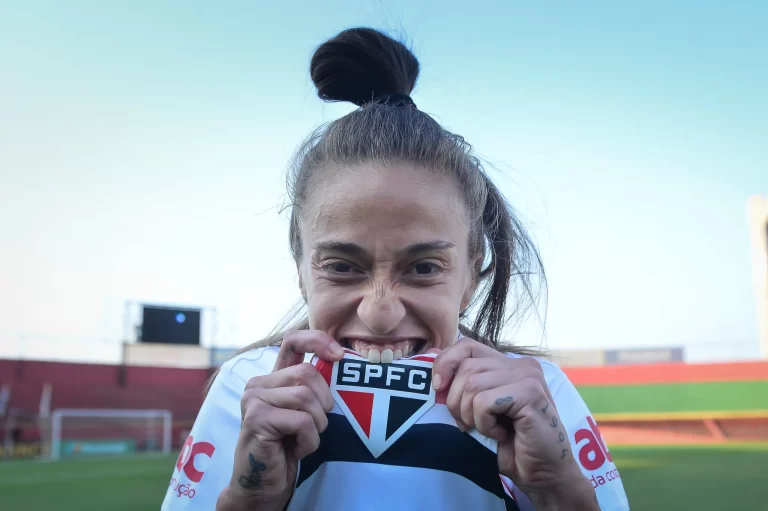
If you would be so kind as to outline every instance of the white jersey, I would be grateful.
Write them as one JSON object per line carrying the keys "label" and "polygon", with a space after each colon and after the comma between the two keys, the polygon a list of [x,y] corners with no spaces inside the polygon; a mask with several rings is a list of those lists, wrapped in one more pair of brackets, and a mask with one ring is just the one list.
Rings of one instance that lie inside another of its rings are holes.
{"label": "white jersey", "polygon": [[[498,474],[495,441],[478,434],[461,433],[445,405],[438,402],[425,413],[380,456],[374,457],[361,440],[337,403],[329,414],[329,426],[321,436],[320,448],[300,462],[294,493],[286,510],[346,511],[376,509],[410,509],[452,511],[472,509],[495,511],[509,510],[534,511],[533,507],[526,497],[509,479]],[[218,496],[230,482],[241,424],[241,398],[247,381],[256,376],[267,374],[273,369],[279,348],[269,347],[246,352],[224,363],[203,404],[190,434],[178,459],[161,509],[165,511],[198,510],[214,510]],[[574,455],[596,491],[602,511],[628,511],[629,507],[618,470],[591,414],[578,392],[560,368],[547,360],[539,359],[562,423],[569,435]]]}

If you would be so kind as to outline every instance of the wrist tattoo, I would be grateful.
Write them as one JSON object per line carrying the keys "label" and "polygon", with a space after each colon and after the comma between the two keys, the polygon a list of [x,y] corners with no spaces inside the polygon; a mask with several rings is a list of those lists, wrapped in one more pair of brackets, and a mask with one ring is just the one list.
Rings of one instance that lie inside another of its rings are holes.
{"label": "wrist tattoo", "polygon": [[549,403],[546,403],[545,407],[541,410],[543,414],[546,414],[547,411],[549,406]]}
{"label": "wrist tattoo", "polygon": [[568,450],[569,449],[563,449],[560,458],[563,459],[567,456]]}
{"label": "wrist tattoo", "polygon": [[552,428],[556,428],[558,424],[557,418],[555,417],[553,417],[551,422],[550,425]]}
{"label": "wrist tattoo", "polygon": [[558,437],[558,442],[560,443],[564,442],[565,438],[565,436],[563,432],[559,432]]}
{"label": "wrist tattoo", "polygon": [[258,489],[261,484],[261,473],[266,469],[266,465],[262,462],[255,459],[253,455],[249,453],[248,457],[251,469],[251,473],[247,476],[243,476],[239,477],[238,482],[241,487],[247,489]]}

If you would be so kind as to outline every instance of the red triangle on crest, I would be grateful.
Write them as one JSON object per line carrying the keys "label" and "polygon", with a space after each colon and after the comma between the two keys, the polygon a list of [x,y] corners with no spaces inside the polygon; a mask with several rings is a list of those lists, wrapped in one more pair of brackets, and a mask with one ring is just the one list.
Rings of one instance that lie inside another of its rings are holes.
{"label": "red triangle on crest", "polygon": [[345,403],[353,415],[364,432],[366,436],[370,437],[370,429],[372,417],[374,395],[373,393],[342,390],[336,390],[340,397]]}

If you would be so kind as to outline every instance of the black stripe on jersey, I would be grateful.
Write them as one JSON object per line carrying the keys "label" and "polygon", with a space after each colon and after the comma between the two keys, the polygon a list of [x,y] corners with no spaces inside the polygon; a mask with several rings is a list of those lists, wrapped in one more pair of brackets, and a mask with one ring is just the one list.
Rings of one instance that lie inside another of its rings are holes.
{"label": "black stripe on jersey", "polygon": [[465,478],[484,490],[504,500],[507,511],[519,511],[519,507],[505,492],[499,476],[496,455],[469,435],[461,432],[457,427],[444,424],[415,424],[394,444],[378,458],[374,458],[360,439],[344,415],[328,414],[329,426],[321,435],[319,448],[301,461],[296,487],[300,485],[316,472],[323,463],[337,461],[367,463],[421,468],[439,470],[453,473]]}

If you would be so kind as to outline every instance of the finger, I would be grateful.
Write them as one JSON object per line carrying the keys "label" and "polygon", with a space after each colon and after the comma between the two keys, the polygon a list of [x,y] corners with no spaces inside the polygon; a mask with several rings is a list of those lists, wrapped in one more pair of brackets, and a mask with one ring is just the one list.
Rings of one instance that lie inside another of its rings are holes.
{"label": "finger", "polygon": [[[526,366],[533,371],[526,373],[533,377],[539,381],[551,405],[555,410],[550,411],[556,412],[556,406],[547,384],[543,369],[539,361],[535,358],[526,356],[513,359],[519,364]],[[542,408],[543,413],[547,413],[547,409]]]}
{"label": "finger", "polygon": [[504,355],[489,347],[481,344],[469,338],[464,338],[443,350],[435,359],[433,366],[433,386],[435,390],[439,390],[450,385],[453,378],[462,362],[468,358],[481,358],[504,357]]}
{"label": "finger", "polygon": [[499,421],[500,416],[505,416],[518,423],[527,416],[531,420],[528,424],[544,423],[543,418],[537,413],[550,403],[539,381],[534,378],[527,378],[520,381],[478,393],[473,400],[473,411],[475,426],[479,432],[501,441],[505,440],[509,432]]}
{"label": "finger", "polygon": [[315,394],[308,386],[296,386],[294,387],[285,387],[266,390],[262,389],[253,389],[245,392],[244,397],[247,400],[251,398],[258,399],[273,407],[307,412],[313,419],[318,432],[322,432],[327,428],[328,422],[327,416]]}
{"label": "finger", "polygon": [[473,375],[499,367],[503,367],[505,361],[494,358],[466,358],[461,362],[453,379],[450,385],[446,399],[446,405],[451,413],[458,421],[460,429],[467,429],[471,427],[471,423],[465,422],[465,418],[461,414],[461,404],[466,391],[466,383]]}
{"label": "finger", "polygon": [[[487,358],[480,359],[489,361],[481,363],[485,371],[475,370],[470,372],[474,374],[491,370],[501,370],[507,373],[506,381],[499,381],[497,385],[513,383],[528,378],[533,378],[539,382],[549,400],[549,404],[545,405],[540,411],[544,414],[548,414],[557,413],[553,398],[547,384],[543,369],[539,361],[533,357],[517,357],[513,358],[502,354],[501,357]],[[461,387],[466,389],[468,379],[473,378],[472,374],[463,380]],[[461,368],[454,378],[457,382],[460,381],[463,370]],[[471,420],[466,424],[469,426],[473,425]],[[469,419],[460,414],[464,421]],[[552,409],[548,408],[552,405]]]}
{"label": "finger", "polygon": [[266,408],[260,421],[264,423],[263,427],[268,428],[275,437],[282,438],[289,436],[295,436],[295,443],[292,452],[296,459],[300,460],[317,449],[320,444],[319,432],[311,415],[306,412],[272,407]]}
{"label": "finger", "polygon": [[[477,371],[466,379],[464,385],[464,392],[461,396],[461,402],[459,408],[459,415],[464,423],[469,427],[475,427],[475,420],[473,408],[473,403],[476,395],[487,390],[491,390],[520,381],[531,378],[541,383],[542,387],[546,390],[546,383],[541,372],[530,366],[526,365],[517,369],[510,369],[506,364],[489,364],[489,368],[484,371]],[[478,360],[492,360],[490,359],[474,359]]]}
{"label": "finger", "polygon": [[274,372],[303,362],[306,354],[312,353],[322,359],[330,362],[334,362],[343,358],[344,354],[343,348],[337,342],[324,332],[316,330],[293,330],[287,332],[284,336],[273,371]]}
{"label": "finger", "polygon": [[290,387],[305,386],[310,388],[314,393],[323,410],[328,413],[333,407],[334,402],[328,385],[325,380],[315,366],[309,363],[302,363],[269,374],[253,378],[246,384],[246,391],[252,389],[274,389],[282,387]]}
{"label": "finger", "polygon": [[[472,365],[482,359],[468,359],[462,361],[458,367],[456,375],[450,384],[446,398],[446,405],[450,413],[456,419],[459,430],[466,431],[468,427],[461,418],[461,402],[464,391],[464,387],[463,383],[464,373],[469,372],[468,366]],[[434,373],[434,365],[433,367],[433,375]]]}
{"label": "finger", "polygon": [[480,393],[489,390],[505,386],[530,376],[522,373],[514,372],[505,369],[503,370],[493,370],[482,372],[478,372],[469,376],[466,381],[459,405],[459,415],[463,423],[470,427],[475,427],[474,410],[473,404],[475,396]]}

